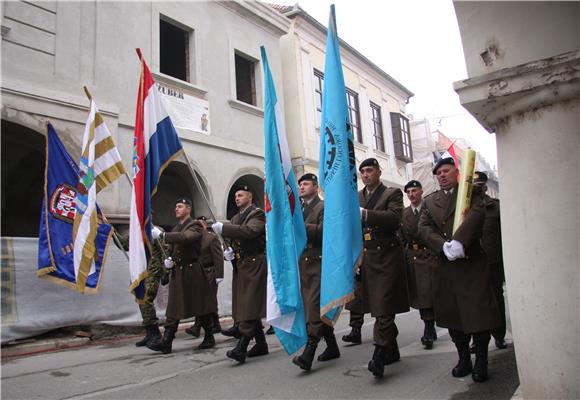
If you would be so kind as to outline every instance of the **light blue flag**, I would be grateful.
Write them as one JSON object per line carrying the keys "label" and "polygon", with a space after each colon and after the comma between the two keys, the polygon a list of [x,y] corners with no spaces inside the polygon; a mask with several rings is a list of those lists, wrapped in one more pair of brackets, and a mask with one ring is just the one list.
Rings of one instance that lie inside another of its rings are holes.
{"label": "light blue flag", "polygon": [[334,5],[331,5],[327,40],[322,107],[320,154],[320,181],[324,191],[325,208],[323,224],[323,241],[320,310],[322,320],[333,324],[337,320],[344,305],[354,298],[354,269],[362,251],[362,230],[360,217],[353,137],[350,127],[346,92],[340,56]]}
{"label": "light blue flag", "polygon": [[303,300],[301,294],[298,260],[306,244],[306,231],[299,202],[298,192],[291,161],[283,120],[265,50],[262,45],[261,52],[265,78],[264,105],[265,167],[266,177],[265,183],[266,223],[266,237],[268,272],[267,299],[267,322],[273,326],[277,336],[287,353],[291,355],[300,349],[307,341],[307,335]]}

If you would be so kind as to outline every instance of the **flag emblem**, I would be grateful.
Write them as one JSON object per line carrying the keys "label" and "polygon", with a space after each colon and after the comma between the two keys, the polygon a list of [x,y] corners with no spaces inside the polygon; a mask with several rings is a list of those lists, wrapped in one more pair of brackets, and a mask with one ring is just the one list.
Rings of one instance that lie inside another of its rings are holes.
{"label": "flag emblem", "polygon": [[76,212],[76,191],[72,186],[65,184],[61,184],[56,188],[51,197],[51,203],[50,212],[54,217],[66,222],[73,223]]}

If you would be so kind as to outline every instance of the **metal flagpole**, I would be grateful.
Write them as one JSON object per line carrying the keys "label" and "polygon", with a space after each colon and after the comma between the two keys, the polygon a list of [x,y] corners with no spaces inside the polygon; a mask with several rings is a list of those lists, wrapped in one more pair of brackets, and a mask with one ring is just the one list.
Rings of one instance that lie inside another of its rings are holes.
{"label": "metal flagpole", "polygon": [[[202,197],[205,202],[211,216],[215,223],[217,220],[211,208],[208,198],[207,198],[195,171],[192,166],[189,158],[184,149],[183,150],[183,154],[186,161],[186,164],[190,171],[193,177],[195,183],[202,196]],[[223,249],[226,249],[227,247],[223,238],[221,234],[216,233],[221,244]]]}

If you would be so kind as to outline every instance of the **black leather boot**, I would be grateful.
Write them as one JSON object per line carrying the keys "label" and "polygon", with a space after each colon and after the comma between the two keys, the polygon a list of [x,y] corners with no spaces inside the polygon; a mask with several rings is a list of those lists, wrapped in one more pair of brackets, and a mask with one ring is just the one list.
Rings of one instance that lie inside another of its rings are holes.
{"label": "black leather boot", "polygon": [[204,328],[205,334],[204,338],[201,344],[198,345],[197,349],[201,350],[215,347],[215,340],[213,332],[213,328],[209,327],[211,328]]}
{"label": "black leather boot", "polygon": [[198,319],[196,318],[194,325],[186,329],[185,330],[186,333],[189,334],[195,338],[197,338],[200,336],[201,330],[201,326],[199,323]]}
{"label": "black leather boot", "polygon": [[331,333],[324,336],[327,346],[325,350],[318,356],[317,360],[322,362],[332,360],[340,357],[340,353],[334,333]]}
{"label": "black leather boot", "polygon": [[302,369],[306,371],[310,371],[314,357],[317,347],[318,342],[315,338],[309,337],[308,341],[304,349],[302,354],[293,358],[292,362],[296,365]]}
{"label": "black leather boot", "polygon": [[269,353],[268,345],[265,336],[264,332],[261,326],[257,329],[255,337],[256,343],[247,353],[247,357],[255,357],[265,355]]}
{"label": "black leather boot", "polygon": [[219,316],[217,313],[213,313],[212,315],[213,321],[213,332],[214,334],[221,333],[222,330],[219,318]]}
{"label": "black leather boot", "polygon": [[489,335],[481,334],[474,335],[475,348],[475,362],[472,373],[472,380],[475,382],[485,382],[488,378],[488,353]]}
{"label": "black leather boot", "polygon": [[373,373],[374,377],[382,377],[384,373],[384,365],[385,365],[384,361],[386,352],[386,348],[383,346],[375,345],[375,349],[371,360],[368,365],[368,370]]}
{"label": "black leather boot", "polygon": [[244,363],[247,355],[247,348],[250,342],[250,338],[246,336],[241,336],[236,345],[233,349],[227,351],[226,355],[227,357],[237,361],[240,363]]}
{"label": "black leather boot", "polygon": [[429,323],[433,323],[433,321],[424,321],[424,326],[425,324],[423,336],[421,339],[421,343],[425,346],[425,348],[429,350],[433,348],[433,343],[434,339],[432,337],[429,327]]}
{"label": "black leather boot", "polygon": [[433,320],[429,321],[427,321],[428,325],[428,331],[430,338],[434,341],[438,340],[437,339],[437,335],[435,327],[435,321]]}
{"label": "black leather boot", "polygon": [[241,335],[238,327],[238,323],[234,323],[229,329],[221,331],[222,335],[239,339],[241,338]]}
{"label": "black leather boot", "polygon": [[459,358],[458,364],[452,369],[452,375],[455,377],[463,377],[467,375],[472,372],[473,367],[472,366],[471,356],[469,346],[469,342],[458,342],[454,344],[456,346]]}
{"label": "black leather boot", "polygon": [[159,351],[163,353],[163,354],[167,354],[171,353],[172,349],[172,343],[175,336],[176,327],[171,326],[167,326],[164,332],[163,337],[150,344],[147,345],[147,348],[154,351]]}
{"label": "black leather boot", "polygon": [[353,326],[350,333],[342,337],[342,341],[345,342],[356,344],[360,344],[362,343],[361,338],[361,328],[359,327],[355,327]]}
{"label": "black leather boot", "polygon": [[147,325],[149,326],[145,326],[146,331],[146,335],[144,338],[134,344],[138,347],[142,347],[152,343],[157,340],[161,338],[161,334],[158,325]]}
{"label": "black leather boot", "polygon": [[384,363],[385,365],[389,365],[394,363],[400,360],[400,354],[398,344],[396,338],[393,338],[390,344],[386,347],[385,348],[385,354]]}

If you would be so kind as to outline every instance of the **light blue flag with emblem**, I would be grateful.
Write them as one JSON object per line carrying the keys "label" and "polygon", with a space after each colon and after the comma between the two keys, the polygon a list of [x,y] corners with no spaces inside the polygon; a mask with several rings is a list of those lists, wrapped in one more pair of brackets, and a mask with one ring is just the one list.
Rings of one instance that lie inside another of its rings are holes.
{"label": "light blue flag with emblem", "polygon": [[292,167],[291,159],[283,120],[265,50],[262,45],[261,52],[265,78],[264,101],[265,177],[266,238],[268,270],[267,291],[267,322],[272,325],[279,340],[287,353],[291,355],[300,349],[307,341],[307,337],[304,306],[300,288],[300,279],[298,261],[306,245],[306,231],[302,213],[299,204],[298,190]]}
{"label": "light blue flag with emblem", "polygon": [[354,298],[354,271],[362,250],[362,229],[360,217],[353,136],[350,126],[346,93],[339,48],[334,5],[331,5],[327,39],[322,108],[320,146],[320,180],[324,193],[325,207],[323,225],[323,239],[320,308],[321,317],[325,322],[335,324],[344,305]]}

